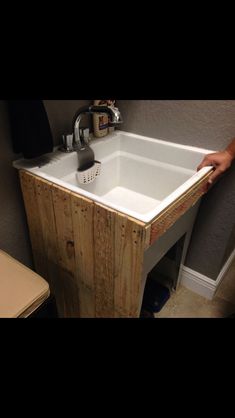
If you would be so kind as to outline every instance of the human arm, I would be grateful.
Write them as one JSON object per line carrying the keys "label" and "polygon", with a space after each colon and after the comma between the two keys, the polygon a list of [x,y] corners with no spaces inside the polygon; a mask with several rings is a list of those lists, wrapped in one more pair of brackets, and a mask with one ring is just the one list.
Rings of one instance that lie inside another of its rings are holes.
{"label": "human arm", "polygon": [[215,182],[227,169],[229,169],[232,163],[235,158],[235,137],[226,148],[222,151],[206,155],[200,164],[197,168],[197,170],[199,170],[204,167],[207,166],[213,166],[214,170],[212,174],[209,178],[208,183],[211,184]]}

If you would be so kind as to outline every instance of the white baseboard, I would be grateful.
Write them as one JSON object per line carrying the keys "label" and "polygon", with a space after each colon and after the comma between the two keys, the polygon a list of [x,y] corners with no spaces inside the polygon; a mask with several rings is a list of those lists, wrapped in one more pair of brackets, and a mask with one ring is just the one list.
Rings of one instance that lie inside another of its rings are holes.
{"label": "white baseboard", "polygon": [[185,266],[182,266],[182,271],[180,279],[180,284],[191,290],[196,293],[208,299],[212,299],[219,285],[223,279],[235,256],[235,248],[224,265],[219,274],[216,280],[212,280],[212,279],[204,275]]}

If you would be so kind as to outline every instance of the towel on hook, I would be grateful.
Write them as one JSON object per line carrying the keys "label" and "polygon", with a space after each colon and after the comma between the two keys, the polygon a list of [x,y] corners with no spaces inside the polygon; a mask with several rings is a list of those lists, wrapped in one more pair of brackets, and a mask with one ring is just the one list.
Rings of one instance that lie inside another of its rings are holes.
{"label": "towel on hook", "polygon": [[8,100],[8,104],[13,150],[16,153],[22,153],[25,158],[35,158],[53,151],[53,140],[48,118],[44,105],[42,100]]}

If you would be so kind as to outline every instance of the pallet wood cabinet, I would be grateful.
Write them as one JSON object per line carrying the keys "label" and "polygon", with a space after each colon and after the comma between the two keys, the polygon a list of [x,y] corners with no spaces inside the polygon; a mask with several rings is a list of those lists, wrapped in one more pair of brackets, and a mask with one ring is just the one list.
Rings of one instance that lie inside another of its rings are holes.
{"label": "pallet wood cabinet", "polygon": [[50,287],[56,299],[60,317],[102,318],[139,318],[143,291],[143,270],[144,254],[183,214],[197,202],[204,193],[209,173],[155,219],[151,223],[146,224],[95,202],[21,169],[19,173],[27,218],[36,271],[49,282]]}

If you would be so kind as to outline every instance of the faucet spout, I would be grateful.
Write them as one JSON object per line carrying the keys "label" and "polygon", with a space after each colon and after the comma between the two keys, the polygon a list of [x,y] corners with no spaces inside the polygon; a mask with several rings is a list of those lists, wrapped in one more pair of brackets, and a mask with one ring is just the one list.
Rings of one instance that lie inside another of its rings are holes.
{"label": "faucet spout", "polygon": [[109,125],[112,126],[116,126],[122,123],[123,121],[121,114],[118,108],[117,107],[109,106],[98,106],[92,105],[90,106],[85,106],[79,109],[76,113],[73,120],[74,142],[74,148],[78,150],[81,150],[86,148],[86,144],[84,144],[81,137],[80,136],[80,123],[82,118],[84,114],[103,113],[107,114],[110,116],[110,120]]}

